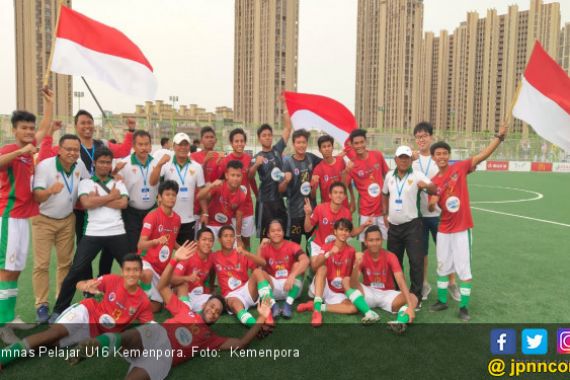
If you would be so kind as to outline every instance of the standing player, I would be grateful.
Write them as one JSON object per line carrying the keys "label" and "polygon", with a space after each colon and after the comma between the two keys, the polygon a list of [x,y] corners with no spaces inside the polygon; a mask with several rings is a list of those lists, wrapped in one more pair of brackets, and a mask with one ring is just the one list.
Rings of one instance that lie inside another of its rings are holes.
{"label": "standing player", "polygon": [[152,301],[153,312],[159,311],[163,301],[156,287],[161,275],[171,256],[171,252],[179,245],[176,243],[181,224],[180,218],[173,209],[175,205],[177,196],[179,189],[178,184],[174,181],[168,180],[161,183],[158,190],[158,207],[147,215],[144,220],[142,229],[138,243],[138,250],[143,260],[143,273],[141,279],[141,286]]}
{"label": "standing player", "polygon": [[[396,255],[382,248],[382,235],[378,226],[372,226],[364,232],[367,249],[364,253],[357,252],[354,266],[352,272],[350,284],[353,291],[353,298],[363,297],[366,305],[370,308],[379,307],[390,313],[398,313],[396,321],[392,322],[391,327],[397,332],[404,332],[407,323],[411,323],[415,317],[414,310],[418,303],[417,297],[409,291],[403,272]],[[399,287],[400,291],[395,290],[394,278]],[[361,284],[359,280],[361,273],[363,277]]]}
{"label": "standing player", "polygon": [[[430,152],[430,147],[432,143],[433,133],[433,127],[430,123],[422,122],[415,126],[413,133],[419,150],[415,155],[415,159],[412,165],[414,169],[420,171],[431,180],[439,171],[437,165],[433,161]],[[433,212],[428,210],[428,193],[425,191],[421,193],[420,208],[424,230],[425,257],[424,262],[424,281],[422,289],[422,299],[427,300],[428,296],[432,289],[428,279],[428,257],[430,233],[435,244],[437,241],[437,233],[441,210],[436,206]],[[452,298],[458,302],[460,301],[460,295],[458,286],[457,286],[454,274],[449,274],[449,292]]]}
{"label": "standing player", "polygon": [[466,160],[458,162],[451,166],[449,164],[451,149],[447,143],[441,141],[432,145],[430,149],[433,158],[439,169],[439,173],[431,180],[438,186],[438,194],[430,200],[429,207],[432,212],[437,203],[442,211],[438,232],[436,249],[438,264],[437,268],[438,276],[438,300],[429,310],[434,311],[441,311],[448,308],[447,301],[448,275],[455,272],[461,281],[460,288],[461,298],[460,302],[459,317],[462,321],[470,321],[468,309],[472,286],[471,261],[471,230],[473,226],[467,181],[467,175],[473,172],[478,164],[488,158],[504,140],[507,132],[506,125],[503,124],[489,145],[477,155]]}
{"label": "standing player", "polygon": [[[373,224],[378,225],[382,231],[383,239],[387,239],[387,215],[382,211],[381,192],[385,176],[388,172],[389,168],[381,152],[367,149],[366,130],[358,129],[351,132],[349,136],[350,146],[346,156],[352,161],[348,165],[349,174],[356,187],[359,194],[359,203],[360,225],[364,224],[367,220],[372,219]],[[361,232],[359,241],[364,242],[364,236]]]}
{"label": "standing player", "polygon": [[299,295],[303,287],[303,277],[309,264],[309,259],[298,244],[284,239],[284,229],[281,222],[277,219],[269,223],[268,234],[268,239],[264,238],[258,248],[258,256],[264,259],[268,263],[264,268],[264,273],[271,286],[276,301],[281,300],[285,300],[282,310],[277,302],[272,306],[272,316],[277,317],[281,313],[286,320],[291,318],[293,310],[292,306],[295,300]]}
{"label": "standing player", "polygon": [[246,195],[246,199],[242,209],[243,213],[243,220],[241,224],[241,228],[237,230],[237,220],[233,221],[237,232],[236,236],[238,243],[242,243],[247,250],[250,246],[250,238],[255,235],[255,225],[252,195],[252,190],[257,195],[257,185],[254,179],[249,177],[248,172],[252,159],[250,155],[244,152],[247,140],[247,137],[243,129],[237,128],[230,132],[229,138],[233,151],[224,158],[220,164],[220,173],[224,173],[230,161],[240,161],[242,164],[242,188]]}
{"label": "standing player", "polygon": [[[279,192],[286,193],[288,206],[287,237],[299,245],[304,234],[308,242],[311,233],[305,232],[304,227],[305,216],[304,209],[305,199],[311,195],[311,179],[314,168],[322,159],[311,153],[307,153],[308,140],[310,136],[309,132],[303,129],[293,131],[292,140],[295,153],[285,158],[283,168],[285,175],[284,179],[279,185]],[[313,208],[316,204],[315,199],[310,199]]]}

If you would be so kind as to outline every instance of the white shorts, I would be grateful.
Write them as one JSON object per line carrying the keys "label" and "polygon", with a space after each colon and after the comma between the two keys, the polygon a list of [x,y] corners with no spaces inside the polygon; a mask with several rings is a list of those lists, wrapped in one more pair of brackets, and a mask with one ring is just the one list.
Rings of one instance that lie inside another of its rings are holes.
{"label": "white shorts", "polygon": [[199,287],[194,289],[190,292],[188,294],[190,305],[191,310],[197,313],[201,312],[205,303],[211,298],[211,294],[203,293],[203,287]]}
{"label": "white shorts", "polygon": [[157,274],[151,264],[146,261],[143,258],[143,270],[144,270],[148,269],[152,271],[153,275],[152,274],[151,288],[149,294],[149,298],[153,301],[161,303],[163,303],[163,300],[157,288],[158,283],[160,279],[160,275]]}
{"label": "white shorts", "polygon": [[29,247],[30,228],[28,219],[12,218],[3,216],[0,220],[0,261],[5,263],[0,266],[0,270],[13,271],[20,272],[24,270],[28,255]]}
{"label": "white shorts", "polygon": [[[343,293],[334,292],[329,288],[327,279],[325,280],[325,284],[322,298],[325,304],[330,304],[330,305],[342,303],[344,300],[348,300],[347,296]],[[315,296],[315,278],[310,286],[308,292],[309,297],[314,298]]]}
{"label": "white shorts", "polygon": [[317,244],[313,241],[311,241],[310,244],[310,257],[315,257],[325,253],[324,252],[321,247],[321,246]]}
{"label": "white shorts", "polygon": [[232,291],[232,292],[228,293],[226,297],[225,296],[226,302],[230,298],[236,298],[240,300],[243,305],[245,310],[246,310],[256,305],[256,301],[253,300],[249,291],[248,285],[249,281],[239,288]]}
{"label": "white shorts", "polygon": [[460,280],[465,281],[472,279],[471,268],[471,248],[472,238],[471,229],[454,233],[446,233],[438,232],[437,237],[436,251],[437,255],[437,272],[439,276],[446,276],[452,273],[457,273]]}
{"label": "white shorts", "polygon": [[362,284],[364,298],[370,308],[374,308],[379,307],[388,312],[393,313],[392,306],[395,299],[401,292],[394,290],[382,290],[373,288]]}
{"label": "white shorts", "polygon": [[73,345],[90,338],[89,310],[84,305],[80,304],[73,304],[62,312],[60,316],[57,318],[56,323],[65,327],[69,335],[59,340],[59,347],[65,347]]}
{"label": "white shorts", "polygon": [[[250,237],[255,236],[256,231],[255,224],[254,216],[253,215],[251,216],[243,217],[242,222],[241,235],[246,238]],[[232,218],[232,222],[235,229],[236,223],[236,218]]]}
{"label": "white shorts", "polygon": [[[285,300],[287,299],[288,295],[288,291],[284,290],[284,285],[287,279],[283,278],[281,279],[277,279],[272,276],[270,276],[272,284],[272,289],[274,297],[276,301]],[[299,283],[297,284],[302,291],[303,288],[303,283],[301,280],[299,285]],[[296,298],[298,298],[299,297],[301,292],[300,291]],[[297,279],[295,279],[295,281],[300,281]]]}
{"label": "white shorts", "polygon": [[137,327],[136,329],[140,333],[143,349],[148,352],[160,352],[165,353],[160,359],[157,355],[151,355],[135,357],[125,357],[125,360],[130,363],[128,374],[136,367],[143,369],[147,372],[151,380],[161,380],[166,378],[172,366],[172,355],[166,354],[172,350],[167,332],[164,327],[157,323],[149,323]]}
{"label": "white shorts", "polygon": [[[386,225],[385,227],[383,216],[364,216],[360,215],[360,226],[372,217],[373,221],[372,225],[376,225],[380,228],[383,240],[386,241],[388,237],[388,229]],[[364,242],[365,230],[360,233],[359,238],[360,242]]]}

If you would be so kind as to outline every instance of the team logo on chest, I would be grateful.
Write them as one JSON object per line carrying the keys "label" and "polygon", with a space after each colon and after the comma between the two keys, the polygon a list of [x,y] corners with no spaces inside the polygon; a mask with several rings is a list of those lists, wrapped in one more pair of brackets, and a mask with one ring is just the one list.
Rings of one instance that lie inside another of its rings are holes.
{"label": "team logo on chest", "polygon": [[455,196],[451,196],[445,202],[447,210],[452,213],[455,213],[459,211],[460,207],[460,202],[459,198]]}
{"label": "team logo on chest", "polygon": [[116,299],[116,294],[115,292],[111,292],[110,294],[109,292],[108,299],[110,302],[114,302]]}
{"label": "team logo on chest", "polygon": [[185,327],[180,327],[175,330],[175,335],[176,339],[180,345],[185,347],[190,345],[192,341],[192,335],[189,329]]}

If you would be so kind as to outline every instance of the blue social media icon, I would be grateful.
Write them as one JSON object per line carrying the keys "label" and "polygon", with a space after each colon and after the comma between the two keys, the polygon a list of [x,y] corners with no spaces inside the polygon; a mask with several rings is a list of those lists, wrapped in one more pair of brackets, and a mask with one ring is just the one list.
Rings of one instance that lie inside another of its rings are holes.
{"label": "blue social media icon", "polygon": [[490,350],[493,355],[511,355],[516,353],[516,333],[514,329],[492,329],[490,336]]}
{"label": "blue social media icon", "polygon": [[548,335],[547,330],[543,329],[524,329],[521,335],[521,339],[522,353],[528,355],[543,355],[547,353],[548,349]]}

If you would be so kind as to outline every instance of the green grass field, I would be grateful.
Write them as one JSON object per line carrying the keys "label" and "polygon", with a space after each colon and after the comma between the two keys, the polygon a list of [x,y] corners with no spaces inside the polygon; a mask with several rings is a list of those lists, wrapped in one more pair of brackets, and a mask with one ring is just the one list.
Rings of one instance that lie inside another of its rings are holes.
{"label": "green grass field", "polygon": [[[306,324],[310,321],[310,313],[296,315],[291,321],[278,320],[278,325],[273,335],[252,347],[300,348],[302,357],[294,360],[248,359],[233,359],[227,356],[215,359],[195,359],[170,373],[172,378],[187,377],[190,372],[205,378],[228,376],[242,378],[252,371],[269,371],[275,378],[298,376],[344,378],[357,369],[362,375],[374,370],[384,370],[394,374],[401,370],[400,378],[447,378],[447,361],[454,361],[456,369],[466,360],[473,364],[488,358],[489,344],[488,329],[497,324],[562,324],[569,321],[570,305],[566,300],[567,272],[570,265],[570,249],[567,242],[570,231],[570,205],[564,193],[570,189],[570,176],[566,174],[478,172],[469,177],[474,220],[472,268],[474,281],[470,309],[472,320],[469,327],[461,324],[457,318],[458,305],[451,299],[449,310],[432,314],[426,308],[436,300],[435,252],[433,244],[430,248],[430,281],[434,290],[404,337],[396,337],[386,331],[382,324],[393,317],[382,311],[382,323],[371,327],[358,326],[359,316],[324,315],[325,325],[316,331]],[[108,359],[103,367],[99,360],[83,363],[71,370],[63,360],[43,358],[18,362],[3,372],[4,378],[24,378],[47,371],[54,377],[93,378],[102,376],[123,377],[129,364],[118,358]],[[20,279],[17,313],[26,321],[36,320],[31,282],[32,254]],[[224,316],[214,329],[220,333],[241,334],[245,331],[232,316]],[[456,375],[452,378],[474,378],[486,373],[482,363],[464,370],[466,377]],[[419,360],[430,364],[429,368],[408,364]],[[156,320],[163,320],[169,316],[163,311]],[[464,351],[467,341],[472,351]],[[439,356],[424,356],[439,352]]]}

